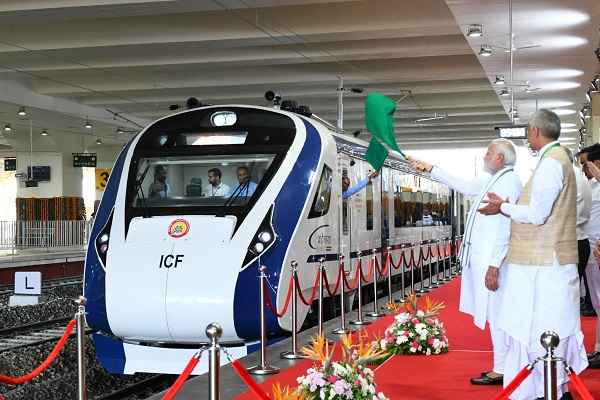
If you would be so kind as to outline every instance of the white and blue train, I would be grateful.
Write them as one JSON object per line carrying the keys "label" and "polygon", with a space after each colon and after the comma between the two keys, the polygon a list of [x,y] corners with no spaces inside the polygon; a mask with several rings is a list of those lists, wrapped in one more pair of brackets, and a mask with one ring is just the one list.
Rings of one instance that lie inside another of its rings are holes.
{"label": "white and blue train", "polygon": [[[257,279],[259,265],[266,265],[271,297],[280,309],[288,291],[292,261],[298,261],[299,280],[306,297],[311,291],[319,259],[324,257],[329,277],[336,277],[340,255],[345,256],[347,273],[353,275],[358,255],[389,246],[399,250],[403,244],[450,236],[459,231],[460,208],[448,188],[428,178],[410,172],[400,156],[391,154],[379,176],[348,200],[342,200],[342,176],[347,176],[353,185],[371,172],[363,157],[367,143],[338,133],[321,120],[294,112],[255,106],[225,105],[196,108],[171,115],[152,123],[125,146],[115,163],[95,218],[85,262],[84,293],[87,299],[87,324],[93,329],[97,355],[104,367],[112,373],[154,372],[179,373],[201,342],[206,342],[205,327],[215,321],[223,327],[222,341],[231,344],[229,352],[239,358],[256,349],[259,335],[259,287]],[[291,329],[291,309],[280,319],[267,312],[268,331],[276,337]],[[310,309],[299,302],[299,326]],[[207,368],[202,362],[194,372],[201,373]]]}

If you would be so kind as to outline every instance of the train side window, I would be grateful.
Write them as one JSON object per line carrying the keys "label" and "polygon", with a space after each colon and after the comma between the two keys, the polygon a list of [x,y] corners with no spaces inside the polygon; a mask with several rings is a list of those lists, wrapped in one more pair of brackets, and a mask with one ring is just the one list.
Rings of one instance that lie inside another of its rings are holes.
{"label": "train side window", "polygon": [[401,198],[401,189],[399,185],[395,185],[394,190],[394,227],[399,228],[404,226],[402,212],[403,214],[403,206]]}
{"label": "train side window", "polygon": [[324,165],[317,190],[308,218],[315,218],[323,216],[327,214],[329,209],[331,196],[332,184],[332,170],[326,165]]}
{"label": "train side window", "polygon": [[366,187],[366,229],[369,231],[373,230],[373,208],[374,195],[373,184],[370,180]]}

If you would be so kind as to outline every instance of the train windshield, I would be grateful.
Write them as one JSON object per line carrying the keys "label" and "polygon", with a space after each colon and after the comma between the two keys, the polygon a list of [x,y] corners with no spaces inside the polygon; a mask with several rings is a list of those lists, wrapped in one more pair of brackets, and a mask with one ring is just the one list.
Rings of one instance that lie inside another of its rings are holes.
{"label": "train windshield", "polygon": [[133,206],[137,208],[156,207],[213,207],[242,206],[248,203],[260,185],[273,162],[275,154],[230,154],[232,155],[176,156],[143,157],[138,164],[137,179],[139,187],[133,201]]}

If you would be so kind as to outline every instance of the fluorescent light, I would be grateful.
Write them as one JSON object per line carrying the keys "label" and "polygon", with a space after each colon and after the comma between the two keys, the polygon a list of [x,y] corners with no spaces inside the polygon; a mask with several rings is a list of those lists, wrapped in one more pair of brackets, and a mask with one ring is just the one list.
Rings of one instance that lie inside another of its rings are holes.
{"label": "fluorescent light", "polygon": [[571,115],[576,113],[576,111],[572,109],[552,109],[552,111],[556,114],[560,116],[567,115]]}
{"label": "fluorescent light", "polygon": [[572,123],[561,123],[561,128],[572,128],[576,127],[576,124]]}
{"label": "fluorescent light", "polygon": [[93,126],[89,120],[86,120],[84,127],[87,129],[92,129],[93,127]]}
{"label": "fluorescent light", "polygon": [[12,130],[12,128],[10,124],[6,124],[4,127],[4,131],[7,132],[13,131]]}
{"label": "fluorescent light", "polygon": [[25,107],[20,107],[17,113],[17,115],[23,117],[27,115],[27,113],[25,109]]}
{"label": "fluorescent light", "polygon": [[99,138],[96,139],[96,144],[99,145],[101,145],[103,143],[101,139]]}
{"label": "fluorescent light", "polygon": [[40,133],[41,136],[48,136],[49,134],[47,130],[45,129],[43,129]]}

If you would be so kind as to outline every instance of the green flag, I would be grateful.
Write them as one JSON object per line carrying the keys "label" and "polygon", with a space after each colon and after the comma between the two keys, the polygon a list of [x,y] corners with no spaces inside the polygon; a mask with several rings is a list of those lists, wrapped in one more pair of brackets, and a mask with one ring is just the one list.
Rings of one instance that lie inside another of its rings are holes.
{"label": "green flag", "polygon": [[365,103],[365,110],[366,128],[373,135],[366,154],[367,161],[377,170],[381,168],[388,154],[388,148],[399,152],[404,155],[396,143],[393,114],[394,114],[396,107],[395,101],[377,92],[368,93]]}

